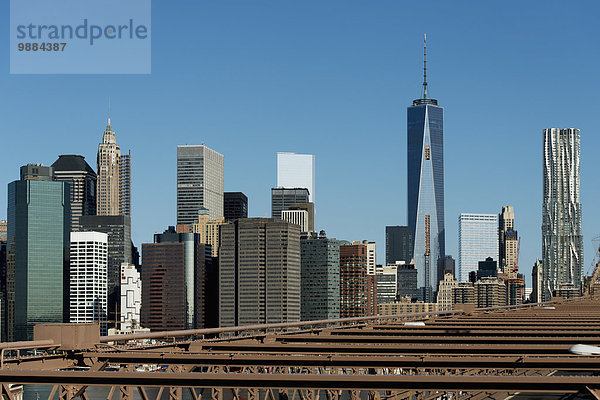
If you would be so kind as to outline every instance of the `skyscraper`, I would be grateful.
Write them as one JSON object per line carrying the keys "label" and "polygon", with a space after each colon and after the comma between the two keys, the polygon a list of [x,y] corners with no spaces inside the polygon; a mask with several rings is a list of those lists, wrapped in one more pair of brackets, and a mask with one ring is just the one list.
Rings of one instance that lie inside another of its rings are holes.
{"label": "skyscraper", "polygon": [[281,212],[291,208],[292,204],[301,203],[306,203],[309,201],[310,193],[307,188],[301,188],[272,188],[271,191],[271,218],[281,219]]}
{"label": "skyscraper", "polygon": [[315,203],[315,156],[308,154],[301,154],[282,152],[277,152],[277,188],[307,188],[310,194],[308,202]]}
{"label": "skyscraper", "polygon": [[119,166],[119,215],[131,215],[131,162],[132,160],[130,151],[126,154],[121,154]]}
{"label": "skyscraper", "polygon": [[98,145],[97,164],[97,215],[120,215],[120,177],[119,164],[121,155],[120,148],[116,143],[116,137],[109,118],[108,123],[103,135],[102,142]]}
{"label": "skyscraper", "polygon": [[108,320],[113,321],[119,318],[120,313],[116,311],[120,303],[121,264],[124,262],[133,262],[133,252],[131,238],[131,220],[130,216],[122,215],[116,215],[112,216],[106,215],[101,216],[97,215],[93,215],[87,216],[85,215],[79,218],[79,227],[82,232],[100,232],[108,234]]}
{"label": "skyscraper", "polygon": [[356,241],[351,244],[340,246],[340,318],[353,317],[359,317],[368,315],[368,290],[367,265],[368,261],[367,250],[367,245]]}
{"label": "skyscraper", "polygon": [[309,234],[301,239],[301,321],[332,319],[340,318],[340,241],[326,237],[323,230],[318,237],[314,234]]}
{"label": "skyscraper", "polygon": [[514,210],[512,206],[503,206],[502,211],[499,215],[499,254],[498,265],[501,272],[506,273],[514,273],[518,272],[518,236],[517,232],[514,228]]}
{"label": "skyscraper", "polygon": [[170,330],[204,328],[205,324],[205,305],[207,301],[216,301],[216,299],[207,299],[205,294],[206,286],[205,282],[207,265],[211,263],[211,246],[199,243],[199,235],[191,233],[176,233],[174,226],[169,228],[164,233],[154,235],[154,243],[142,243],[142,260],[141,279],[143,283],[142,290],[141,323],[143,327],[155,330]]}
{"label": "skyscraper", "polygon": [[107,281],[108,259],[108,234],[97,232],[70,232],[70,323],[100,323],[101,333],[106,335],[107,305]]}
{"label": "skyscraper", "polygon": [[71,200],[70,204],[71,212],[71,231],[78,230],[79,218],[83,215],[96,215],[96,193],[97,177],[96,173],[93,169],[85,160],[83,156],[79,155],[60,155],[58,159],[51,165],[54,170],[54,178],[56,181],[69,182],[71,189]]}
{"label": "skyscraper", "polygon": [[[68,317],[68,284],[69,266],[68,262],[70,219],[70,196],[68,183],[52,181],[52,168],[35,165],[29,165],[22,168],[21,176],[29,180],[12,181],[8,186],[7,263],[7,278],[9,331],[8,340],[33,340],[33,325],[41,323],[59,323]],[[39,173],[38,179],[30,179]]]}
{"label": "skyscraper", "polygon": [[478,263],[490,257],[497,262],[499,249],[498,242],[498,218],[497,214],[482,214],[462,213],[459,217],[459,257],[458,278],[460,282],[469,282],[469,272],[476,272],[478,269]]}
{"label": "skyscraper", "polygon": [[242,218],[248,218],[248,198],[244,193],[240,192],[224,192],[224,216],[227,221]]}
{"label": "skyscraper", "polygon": [[398,261],[403,261],[408,264],[412,259],[413,244],[411,228],[407,226],[386,226],[386,264],[391,265]]}
{"label": "skyscraper", "polygon": [[300,320],[301,275],[300,254],[300,227],[278,219],[260,218],[237,219],[232,223],[221,226],[219,258],[219,325],[223,327],[256,324],[294,322]]}
{"label": "skyscraper", "polygon": [[413,256],[418,274],[418,286],[425,288],[425,292],[432,292],[432,287],[437,285],[437,259],[445,257],[444,185],[443,111],[442,107],[438,106],[438,100],[427,97],[426,60],[426,46],[424,56],[424,67],[423,98],[414,100],[412,106],[407,109],[407,162],[408,224],[411,229],[413,240]]}
{"label": "skyscraper", "polygon": [[580,202],[580,130],[571,128],[567,129],[544,129],[543,186],[542,222],[543,285],[542,296],[544,301],[549,300],[553,293],[559,289],[580,288],[582,282],[583,264],[583,237],[581,232],[582,210]]}
{"label": "skyscraper", "polygon": [[190,225],[197,220],[199,209],[204,208],[209,209],[209,217],[213,219],[224,216],[223,210],[224,200],[223,187],[224,165],[224,159],[223,155],[203,145],[183,145],[177,146],[177,225]]}

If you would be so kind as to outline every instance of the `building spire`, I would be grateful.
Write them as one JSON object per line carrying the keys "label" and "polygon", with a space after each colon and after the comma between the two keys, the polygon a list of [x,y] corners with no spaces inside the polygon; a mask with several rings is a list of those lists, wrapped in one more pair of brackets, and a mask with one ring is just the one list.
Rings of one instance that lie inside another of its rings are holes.
{"label": "building spire", "polygon": [[111,123],[110,125],[110,115],[111,111],[110,102],[110,96],[108,99],[108,126],[110,127]]}
{"label": "building spire", "polygon": [[426,58],[426,34],[424,34],[424,79],[423,83],[424,93],[424,99],[427,99],[427,77]]}

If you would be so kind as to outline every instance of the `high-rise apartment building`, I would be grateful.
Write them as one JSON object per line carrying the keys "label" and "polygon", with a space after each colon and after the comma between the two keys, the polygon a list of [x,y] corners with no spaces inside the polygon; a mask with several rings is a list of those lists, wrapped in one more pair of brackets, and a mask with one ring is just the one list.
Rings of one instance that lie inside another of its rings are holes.
{"label": "high-rise apartment building", "polygon": [[475,282],[474,286],[477,305],[478,308],[496,307],[505,306],[506,304],[506,287],[504,282],[497,278],[491,277],[487,277]]}
{"label": "high-rise apartment building", "polygon": [[398,288],[397,284],[398,264],[384,266],[379,270],[377,272],[377,304],[393,302],[397,300],[397,296]]}
{"label": "high-rise apartment building", "polygon": [[140,327],[141,315],[142,289],[142,285],[140,273],[133,264],[127,263],[122,263],[121,268],[121,296],[120,319],[120,330],[132,330]]}
{"label": "high-rise apartment building", "polygon": [[70,239],[70,319],[70,323],[99,323],[102,334],[106,334],[107,306],[107,294],[108,248],[108,235],[100,232],[70,232]]}
{"label": "high-rise apartment building", "polygon": [[301,238],[301,321],[314,320],[334,319],[340,317],[340,241],[326,237],[323,230],[320,235],[310,234]]}
{"label": "high-rise apartment building", "polygon": [[282,211],[290,209],[293,204],[309,202],[309,189],[305,188],[271,188],[271,217],[277,219],[281,219],[281,215]]}
{"label": "high-rise apartment building", "polygon": [[216,301],[216,299],[207,299],[205,294],[206,288],[206,266],[212,262],[211,253],[211,246],[199,243],[199,235],[191,233],[177,233],[174,227],[170,227],[163,234],[154,234],[154,243],[142,243],[142,261],[141,278],[143,283],[142,292],[141,325],[154,331],[205,328],[205,309],[207,301]]}
{"label": "high-rise apartment building", "polygon": [[93,169],[85,160],[83,156],[79,155],[61,155],[52,165],[55,181],[69,182],[71,197],[70,201],[71,217],[71,230],[74,231],[78,230],[79,217],[83,215],[96,215],[96,209],[97,177],[96,173]]}
{"label": "high-rise apartment building", "polygon": [[97,172],[96,215],[130,215],[130,173],[131,159],[130,154],[122,156],[120,148],[116,141],[116,137],[109,118],[108,123],[103,135],[102,142],[98,145],[97,166]]}
{"label": "high-rise apartment building", "polygon": [[451,311],[454,307],[453,290],[458,286],[458,282],[454,276],[454,274],[447,272],[443,276],[443,280],[439,282],[437,293],[437,302],[439,311]]}
{"label": "high-rise apartment building", "polygon": [[413,257],[418,273],[418,288],[424,288],[424,293],[431,293],[438,282],[437,271],[437,260],[445,256],[444,182],[443,110],[436,99],[428,98],[427,89],[426,69],[424,69],[423,98],[414,100],[412,106],[407,109],[407,162],[408,224],[411,229],[413,240]]}
{"label": "high-rise apartment building", "polygon": [[119,215],[131,215],[131,164],[132,160],[130,151],[126,154],[121,154],[119,166]]}
{"label": "high-rise apartment building", "polygon": [[224,192],[224,216],[225,220],[230,221],[241,218],[248,218],[248,198],[244,193],[240,192]]}
{"label": "high-rise apartment building", "polygon": [[221,327],[255,324],[292,322],[300,320],[301,307],[300,302],[301,295],[300,230],[299,226],[278,219],[260,218],[237,219],[230,224],[222,225],[220,231],[219,272],[219,318]]}
{"label": "high-rise apartment building", "polygon": [[376,242],[372,242],[365,240],[363,240],[363,244],[367,246],[367,274],[371,275],[375,275],[376,273],[377,260],[376,259]]}
{"label": "high-rise apartment building", "polygon": [[210,218],[215,219],[224,216],[223,210],[224,202],[223,185],[224,177],[224,156],[203,144],[201,145],[181,145],[177,147],[177,225],[191,225],[197,218],[199,210],[203,208],[208,209]]}
{"label": "high-rise apartment building", "polygon": [[[52,181],[52,168],[40,168],[36,164],[22,167],[22,177],[29,177],[28,180],[13,181],[8,186],[7,259],[7,296],[8,340],[33,340],[33,325],[41,323],[61,323],[68,317],[69,233],[71,228],[69,183]],[[43,173],[37,179],[33,179],[28,171]]]}
{"label": "high-rise apartment building", "polygon": [[418,297],[418,287],[417,280],[418,272],[413,264],[408,264],[399,261],[397,264],[398,265],[397,270],[397,296],[398,300],[406,297],[412,300],[416,300]]}
{"label": "high-rise apartment building", "polygon": [[583,270],[583,238],[581,229],[582,219],[582,210],[580,202],[580,130],[571,128],[567,129],[552,129],[544,129],[543,184],[542,229],[543,300],[549,300],[554,293],[563,287],[570,286],[577,289],[581,287]]}
{"label": "high-rise apartment building", "polygon": [[133,251],[131,239],[131,221],[130,216],[122,215],[95,215],[87,216],[85,215],[79,218],[79,227],[82,232],[101,232],[108,235],[108,320],[113,321],[118,320],[120,313],[118,309],[120,302],[121,264],[125,262],[133,262]]}
{"label": "high-rise apartment building", "polygon": [[469,272],[477,271],[479,262],[489,257],[497,261],[499,248],[498,241],[498,216],[495,214],[484,214],[462,213],[459,217],[459,259],[458,278],[460,282],[469,282]]}
{"label": "high-rise apartment building", "polygon": [[406,226],[386,226],[386,264],[391,265],[398,261],[403,261],[408,264],[412,259],[413,244],[411,227]]}
{"label": "high-rise apartment building", "polygon": [[514,218],[514,210],[512,206],[502,206],[502,212],[498,215],[499,227],[499,256],[498,263],[500,272],[505,273],[518,273],[518,235],[515,229]]}
{"label": "high-rise apartment building", "polygon": [[215,219],[210,219],[209,210],[203,208],[198,211],[197,220],[192,225],[192,232],[199,235],[199,242],[202,243],[211,245],[212,257],[218,257],[219,239],[219,226],[226,224],[224,217],[218,217]]}
{"label": "high-rise apartment building", "polygon": [[351,244],[343,245],[340,248],[340,318],[364,316],[368,314],[368,285],[367,270],[368,256],[367,245],[356,241]]}
{"label": "high-rise apartment building", "polygon": [[308,154],[299,154],[293,153],[277,152],[277,188],[307,188],[310,194],[309,199],[305,201],[315,203],[315,156]]}

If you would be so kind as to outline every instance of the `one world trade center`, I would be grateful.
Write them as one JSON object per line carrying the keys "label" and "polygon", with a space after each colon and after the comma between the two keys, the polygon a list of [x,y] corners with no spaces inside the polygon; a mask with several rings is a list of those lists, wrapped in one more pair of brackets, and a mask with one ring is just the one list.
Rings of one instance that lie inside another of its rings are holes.
{"label": "one world trade center", "polygon": [[408,223],[413,235],[413,257],[417,272],[419,292],[419,297],[426,302],[434,301],[433,292],[437,290],[438,282],[437,265],[438,259],[444,258],[445,254],[444,191],[444,157],[443,134],[443,108],[439,106],[436,99],[428,98],[427,91],[426,58],[426,39],[425,37],[424,56],[424,68],[423,97],[413,101],[413,105],[407,108],[407,187]]}

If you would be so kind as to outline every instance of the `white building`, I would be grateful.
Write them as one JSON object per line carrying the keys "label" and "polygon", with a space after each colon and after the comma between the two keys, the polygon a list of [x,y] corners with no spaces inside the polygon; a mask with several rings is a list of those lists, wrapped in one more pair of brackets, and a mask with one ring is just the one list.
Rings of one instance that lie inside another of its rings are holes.
{"label": "white building", "polygon": [[469,273],[478,270],[478,265],[479,261],[485,261],[488,256],[498,261],[499,250],[498,231],[498,214],[483,214],[461,213],[459,219],[459,254],[458,277],[460,282],[468,282]]}
{"label": "white building", "polygon": [[377,303],[380,304],[394,302],[397,300],[397,275],[398,263],[393,265],[388,265],[377,268]]}
{"label": "white building", "polygon": [[367,246],[367,274],[371,275],[375,275],[376,273],[377,260],[376,259],[376,242],[370,242],[365,240],[364,239],[363,244]]}
{"label": "white building", "polygon": [[281,219],[287,222],[301,226],[301,232],[309,232],[309,216],[308,211],[304,210],[283,210],[281,213]]}
{"label": "white building", "polygon": [[127,263],[121,263],[121,314],[120,319],[122,331],[139,328],[142,290],[142,283],[140,278],[140,274],[137,270],[134,265]]}
{"label": "white building", "polygon": [[100,323],[102,334],[106,333],[107,298],[108,294],[108,234],[99,232],[71,232],[70,237],[70,323],[87,323],[96,322]]}
{"label": "white building", "polygon": [[309,201],[315,204],[315,156],[308,154],[300,154],[284,152],[277,152],[277,187],[282,188],[307,188],[309,191]]}

